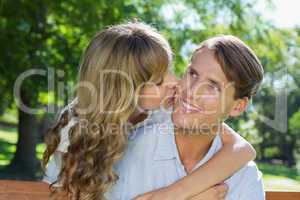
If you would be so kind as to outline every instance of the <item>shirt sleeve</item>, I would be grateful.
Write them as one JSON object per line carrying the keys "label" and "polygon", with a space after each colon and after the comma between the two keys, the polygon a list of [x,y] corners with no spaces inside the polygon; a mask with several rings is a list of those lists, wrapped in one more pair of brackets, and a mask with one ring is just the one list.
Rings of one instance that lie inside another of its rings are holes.
{"label": "shirt sleeve", "polygon": [[262,177],[262,173],[258,170],[256,165],[254,164],[249,166],[245,175],[244,180],[240,183],[243,184],[243,190],[241,191],[239,200],[254,200],[252,199],[259,200],[265,200],[265,195]]}
{"label": "shirt sleeve", "polygon": [[72,118],[68,124],[60,130],[60,142],[56,150],[57,151],[61,152],[66,153],[69,145],[70,144],[69,137],[69,132],[73,125],[74,126],[76,122],[76,119],[74,118]]}
{"label": "shirt sleeve", "polygon": [[77,119],[74,115],[73,111],[73,107],[77,104],[77,98],[74,99],[74,100],[62,109],[58,117],[58,120],[60,120],[65,112],[68,112],[68,116],[70,120],[67,125],[60,129],[60,142],[57,148],[57,151],[64,152],[64,153],[67,152],[68,147],[70,143],[69,140],[69,132],[73,125],[74,126],[78,120]]}
{"label": "shirt sleeve", "polygon": [[[60,130],[60,143],[59,143],[57,148],[49,162],[47,166],[46,173],[44,177],[43,176],[43,181],[48,183],[51,184],[56,181],[61,170],[62,160],[62,155],[68,151],[68,147],[70,143],[69,138],[69,132],[71,127],[76,123],[76,119],[72,118],[68,124]],[[58,182],[53,185],[55,186],[59,186]]]}
{"label": "shirt sleeve", "polygon": [[[61,167],[61,163],[62,155],[63,153],[56,151],[51,159],[48,164],[46,170],[46,172],[42,180],[42,181],[47,183],[50,184],[55,183],[53,182],[57,181],[59,173],[60,173]],[[57,187],[61,185],[59,183],[56,183],[53,185]]]}
{"label": "shirt sleeve", "polygon": [[[64,113],[68,110],[71,119],[70,120],[67,125],[62,128],[61,129],[59,133],[60,135],[60,142],[57,147],[57,148],[52,157],[47,165],[46,171],[44,176],[42,180],[43,181],[49,184],[51,184],[57,181],[58,177],[59,174],[61,170],[62,160],[62,155],[67,152],[69,144],[70,144],[69,137],[69,132],[72,126],[74,126],[76,122],[77,124],[77,119],[72,114],[72,108],[77,102],[77,98],[75,98],[71,103],[62,109],[60,113],[59,112],[58,120],[62,118],[63,113]],[[54,186],[59,186],[59,183],[55,183]]]}

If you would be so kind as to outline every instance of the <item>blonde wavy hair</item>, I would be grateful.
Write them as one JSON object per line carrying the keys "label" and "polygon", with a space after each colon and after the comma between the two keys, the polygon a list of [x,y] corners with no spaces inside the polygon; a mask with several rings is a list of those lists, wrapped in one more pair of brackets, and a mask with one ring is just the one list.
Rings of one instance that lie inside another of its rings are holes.
{"label": "blonde wavy hair", "polygon": [[[47,146],[43,156],[43,161],[42,163],[44,170],[50,158],[56,150],[60,141],[60,129],[67,125],[71,118],[76,116],[77,122],[69,131],[69,136],[70,144],[66,153],[63,154],[61,171],[56,182],[60,183],[61,187],[55,187],[51,184],[53,199],[60,199],[62,193],[64,198],[70,199],[99,200],[105,199],[104,195],[107,190],[114,184],[118,177],[113,170],[113,166],[122,156],[127,140],[126,130],[125,125],[129,118],[135,111],[141,86],[148,82],[155,82],[161,79],[167,72],[172,60],[172,53],[168,43],[155,29],[148,25],[136,22],[132,22],[123,24],[111,26],[95,35],[89,44],[84,53],[81,60],[79,76],[79,85],[76,91],[76,103],[72,108],[72,116],[69,110],[63,113],[58,121],[47,133],[45,137],[45,142]],[[80,126],[80,121],[88,122],[84,129]]]}

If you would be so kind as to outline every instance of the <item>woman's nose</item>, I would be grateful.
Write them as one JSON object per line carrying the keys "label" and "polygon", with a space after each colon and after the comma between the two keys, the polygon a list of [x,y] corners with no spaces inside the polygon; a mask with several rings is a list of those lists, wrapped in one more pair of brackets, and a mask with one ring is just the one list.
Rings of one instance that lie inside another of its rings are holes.
{"label": "woman's nose", "polygon": [[169,73],[167,77],[167,81],[166,79],[167,84],[173,86],[177,85],[179,80],[178,80],[176,76],[170,73]]}

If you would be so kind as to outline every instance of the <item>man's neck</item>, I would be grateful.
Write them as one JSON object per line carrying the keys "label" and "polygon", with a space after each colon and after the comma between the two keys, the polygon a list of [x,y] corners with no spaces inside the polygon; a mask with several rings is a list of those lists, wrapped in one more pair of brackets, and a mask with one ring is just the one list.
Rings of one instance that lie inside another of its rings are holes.
{"label": "man's neck", "polygon": [[175,129],[175,139],[177,147],[181,161],[184,166],[187,173],[190,173],[198,162],[202,159],[203,159],[206,154],[211,146],[212,143],[216,135],[217,131],[208,132],[204,133],[200,133],[200,131],[186,132],[187,131],[181,129],[177,129],[176,131]]}

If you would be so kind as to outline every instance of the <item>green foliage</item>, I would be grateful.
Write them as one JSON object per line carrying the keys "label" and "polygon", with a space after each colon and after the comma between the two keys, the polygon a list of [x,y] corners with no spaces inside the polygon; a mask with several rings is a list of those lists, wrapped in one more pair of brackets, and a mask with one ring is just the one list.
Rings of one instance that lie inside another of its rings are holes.
{"label": "green foliage", "polygon": [[300,122],[299,124],[300,120],[300,109],[292,115],[289,120],[289,126],[290,132],[299,138],[300,136]]}
{"label": "green foliage", "polygon": [[[45,70],[50,67],[56,70],[63,70],[64,76],[65,84],[72,84],[76,78],[80,56],[89,39],[98,31],[104,27],[113,24],[120,23],[125,20],[141,16],[140,18],[145,21],[151,23],[155,23],[161,19],[157,15],[158,11],[163,1],[123,1],[119,0],[111,1],[94,1],[90,0],[72,1],[61,1],[53,0],[43,1],[33,0],[29,1],[9,0],[4,0],[1,5],[0,24],[0,43],[6,48],[1,48],[0,53],[0,67],[1,71],[0,78],[1,102],[0,106],[1,110],[13,104],[13,100],[12,89],[16,80],[19,75],[29,69],[36,68]],[[36,76],[25,81],[22,88],[29,96],[31,105],[37,105],[42,104],[38,98],[40,92],[47,92],[47,77]],[[51,78],[58,78],[56,76]]]}

